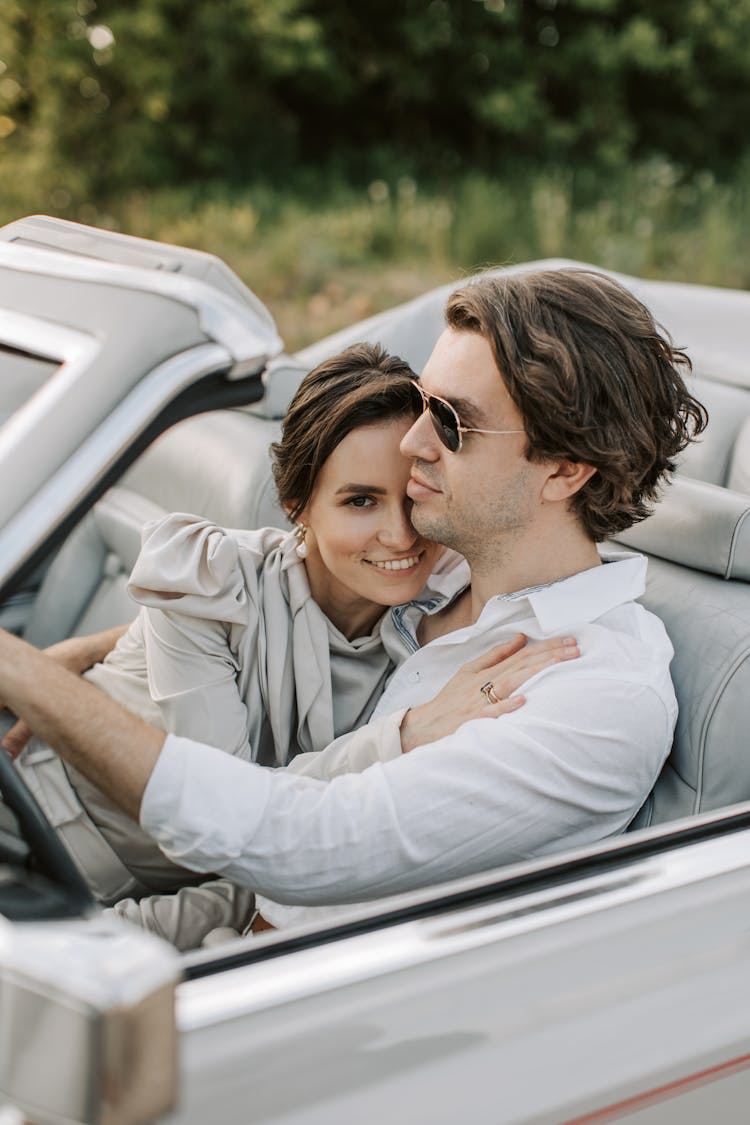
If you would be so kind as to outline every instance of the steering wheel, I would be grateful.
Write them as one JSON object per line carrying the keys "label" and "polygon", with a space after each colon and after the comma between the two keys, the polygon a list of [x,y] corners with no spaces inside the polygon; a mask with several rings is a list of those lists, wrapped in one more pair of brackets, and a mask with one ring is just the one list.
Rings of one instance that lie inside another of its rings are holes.
{"label": "steering wheel", "polygon": [[[95,903],[89,887],[8,754],[0,748],[0,794],[7,807],[15,814],[23,839],[30,850],[36,870],[65,890],[67,897],[72,897],[81,911]],[[9,848],[3,848],[7,855],[2,857],[18,865],[19,853],[8,855]]]}

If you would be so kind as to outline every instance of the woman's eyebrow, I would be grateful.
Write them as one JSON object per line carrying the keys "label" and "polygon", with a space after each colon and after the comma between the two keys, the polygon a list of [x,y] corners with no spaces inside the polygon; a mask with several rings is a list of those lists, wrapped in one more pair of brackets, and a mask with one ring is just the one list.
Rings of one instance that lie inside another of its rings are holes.
{"label": "woman's eyebrow", "polygon": [[387,491],[384,487],[366,484],[348,483],[341,486],[335,491],[334,495],[349,493],[357,493],[385,495]]}

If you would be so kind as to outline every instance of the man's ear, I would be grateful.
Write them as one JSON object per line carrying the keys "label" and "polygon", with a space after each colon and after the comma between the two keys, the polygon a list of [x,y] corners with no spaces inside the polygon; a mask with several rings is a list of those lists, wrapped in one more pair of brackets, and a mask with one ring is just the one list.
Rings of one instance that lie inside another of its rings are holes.
{"label": "man's ear", "polygon": [[584,463],[567,460],[562,460],[555,463],[542,489],[542,498],[550,503],[564,501],[578,492],[597,471],[595,467]]}

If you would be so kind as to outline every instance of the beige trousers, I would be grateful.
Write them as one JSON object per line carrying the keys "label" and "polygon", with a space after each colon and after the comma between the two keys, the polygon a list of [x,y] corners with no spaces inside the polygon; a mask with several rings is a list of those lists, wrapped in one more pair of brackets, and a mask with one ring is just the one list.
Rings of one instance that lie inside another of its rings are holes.
{"label": "beige trousers", "polygon": [[[96,898],[105,903],[111,903],[123,897],[143,894],[147,889],[125,865],[99,830],[87,812],[70,780],[64,764],[51,748],[37,739],[32,739],[17,762],[20,773],[89,885]],[[140,831],[134,823],[134,831]]]}

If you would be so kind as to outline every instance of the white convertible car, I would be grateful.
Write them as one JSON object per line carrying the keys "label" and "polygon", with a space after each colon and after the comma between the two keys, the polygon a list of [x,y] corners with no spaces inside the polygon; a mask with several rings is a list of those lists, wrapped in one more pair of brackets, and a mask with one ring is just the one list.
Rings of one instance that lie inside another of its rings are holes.
{"label": "white convertible car", "polygon": [[[673,753],[631,832],[602,846],[505,868],[376,904],[336,926],[268,934],[182,957],[156,938],[102,918],[4,754],[0,758],[0,1121],[196,1124],[270,1122],[280,1125],[552,1125],[630,1120],[635,1125],[745,1123],[750,1115],[750,307],[750,294],[624,278],[693,357],[695,390],[712,415],[704,440],[687,452],[675,482],[652,517],[624,538],[652,557],[645,603],[663,617],[672,638],[680,716]],[[0,623],[40,645],[121,622],[134,614],[124,588],[145,518],[174,509],[197,511],[226,526],[259,526],[283,520],[274,500],[266,449],[299,378],[316,361],[357,338],[379,341],[421,367],[440,329],[444,288],[287,357],[268,312],[222,263],[207,255],[36,217],[0,229]]]}

